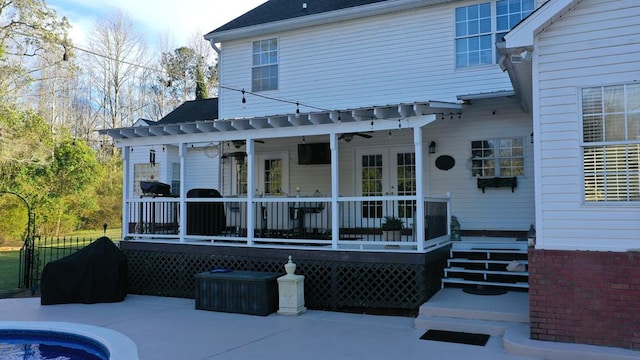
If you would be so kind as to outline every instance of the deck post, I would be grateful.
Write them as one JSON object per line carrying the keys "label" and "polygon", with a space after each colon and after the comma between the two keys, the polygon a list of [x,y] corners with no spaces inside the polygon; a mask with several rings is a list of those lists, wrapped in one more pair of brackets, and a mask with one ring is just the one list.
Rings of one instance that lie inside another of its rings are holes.
{"label": "deck post", "polygon": [[415,127],[413,130],[414,135],[415,159],[415,163],[417,167],[416,172],[416,209],[414,229],[415,229],[414,238],[417,244],[417,251],[420,252],[424,251],[425,231],[425,220],[424,201],[425,195],[424,182],[424,159],[422,145],[422,127]]}
{"label": "deck post", "polygon": [[131,146],[125,146],[122,153],[123,161],[123,180],[122,203],[123,207],[122,212],[122,234],[123,238],[127,238],[129,235],[130,207],[127,200],[129,196],[132,182],[129,181],[130,177],[129,165],[130,163],[130,156]]}
{"label": "deck post", "polygon": [[179,197],[180,201],[179,224],[182,224],[179,227],[179,242],[185,242],[186,231],[187,227],[187,217],[186,194],[186,172],[187,164],[186,160],[187,148],[186,143],[180,143],[179,146],[180,168],[180,192]]}
{"label": "deck post", "polygon": [[332,232],[331,236],[332,242],[332,249],[338,249],[338,244],[340,232],[339,225],[339,205],[338,201],[339,195],[339,168],[338,163],[339,159],[338,152],[338,138],[336,133],[330,133],[330,140],[331,162],[331,226]]}
{"label": "deck post", "polygon": [[255,167],[254,140],[249,138],[246,142],[247,162],[247,206],[246,204],[247,212],[247,246],[254,246],[255,226],[255,222],[256,218],[255,211],[254,195],[255,187],[254,179],[255,173]]}

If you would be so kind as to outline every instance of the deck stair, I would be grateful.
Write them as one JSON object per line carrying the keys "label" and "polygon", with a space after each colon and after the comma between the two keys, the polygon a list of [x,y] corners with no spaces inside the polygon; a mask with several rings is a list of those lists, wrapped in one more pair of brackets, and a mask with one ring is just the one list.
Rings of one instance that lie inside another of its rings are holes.
{"label": "deck stair", "polygon": [[[442,281],[442,288],[448,287],[475,288],[479,287],[488,288],[502,288],[512,290],[528,290],[528,276],[527,243],[519,241],[501,242],[461,241],[453,243]],[[524,271],[510,271],[506,268],[515,261],[525,267]]]}

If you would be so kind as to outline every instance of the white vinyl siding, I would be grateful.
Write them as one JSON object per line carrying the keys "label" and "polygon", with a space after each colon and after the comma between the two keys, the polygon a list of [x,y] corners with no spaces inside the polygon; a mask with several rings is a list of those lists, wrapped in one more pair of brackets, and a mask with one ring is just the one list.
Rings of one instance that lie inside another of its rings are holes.
{"label": "white vinyl siding", "polygon": [[539,140],[539,207],[538,234],[537,248],[549,249],[625,251],[631,248],[640,248],[640,210],[638,203],[628,202],[585,203],[582,113],[580,105],[581,89],[588,87],[599,87],[640,81],[640,39],[638,35],[638,19],[640,15],[640,3],[627,1],[604,2],[595,0],[584,0],[573,9],[538,35],[535,52],[538,75],[533,89],[539,89],[536,110],[536,136]]}
{"label": "white vinyl siding", "polygon": [[[432,100],[456,102],[458,95],[472,94],[513,89],[507,75],[494,65],[456,70],[454,40],[455,4],[445,4],[350,21],[312,27],[308,29],[277,33],[278,45],[278,90],[270,91],[269,97],[289,100],[294,103],[285,103],[247,94],[244,106],[241,92],[220,88],[220,118],[245,117],[295,113],[297,102],[327,109],[347,109],[367,106]],[[264,37],[222,43],[220,59],[220,84],[238,89],[251,89],[251,81],[248,75],[252,66],[251,43]],[[300,105],[300,112],[306,113],[314,110]]]}
{"label": "white vinyl siding", "polygon": [[[426,145],[433,139],[437,144],[436,154],[426,154],[428,193],[435,195],[451,193],[452,215],[457,217],[463,229],[476,230],[503,230],[526,231],[535,220],[534,193],[533,146],[529,140],[531,129],[531,119],[527,114],[523,114],[517,102],[500,105],[496,104],[476,105],[465,111],[460,119],[437,121],[425,128],[423,135]],[[487,188],[485,192],[477,187],[477,177],[472,176],[473,159],[470,150],[472,141],[485,138],[510,139],[516,138],[523,139],[524,153],[524,172],[519,178],[513,193],[510,188]],[[435,167],[435,160],[442,155],[451,155],[455,160],[455,166],[446,172]]]}

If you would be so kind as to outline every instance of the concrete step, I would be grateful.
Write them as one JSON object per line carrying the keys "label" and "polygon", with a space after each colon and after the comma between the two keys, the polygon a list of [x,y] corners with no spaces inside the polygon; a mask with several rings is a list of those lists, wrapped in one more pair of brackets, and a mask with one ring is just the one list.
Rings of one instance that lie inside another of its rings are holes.
{"label": "concrete step", "polygon": [[547,341],[531,340],[529,334],[529,326],[525,324],[509,327],[505,332],[503,338],[503,347],[508,353],[520,356],[524,356],[536,359],[561,360],[635,360],[640,359],[640,352],[632,350],[610,347]]}
{"label": "concrete step", "polygon": [[493,336],[502,336],[508,327],[514,326],[513,322],[467,319],[426,315],[419,315],[414,321],[414,326],[416,329],[427,330],[437,330],[472,333],[479,334],[485,334]]}
{"label": "concrete step", "polygon": [[419,313],[418,318],[428,316],[432,316],[444,318],[453,318],[465,320],[480,320],[521,323],[528,323],[529,319],[529,302],[528,293],[523,291],[510,291],[505,294],[499,295],[477,295],[465,293],[462,289],[456,288],[445,288],[440,290],[430,299],[419,308]]}

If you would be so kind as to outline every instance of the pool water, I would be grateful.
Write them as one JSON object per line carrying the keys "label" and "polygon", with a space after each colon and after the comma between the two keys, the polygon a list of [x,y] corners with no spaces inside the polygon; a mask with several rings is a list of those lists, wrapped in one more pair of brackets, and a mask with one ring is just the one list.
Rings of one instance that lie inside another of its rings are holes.
{"label": "pool water", "polygon": [[55,359],[56,360],[108,360],[110,355],[108,350],[101,344],[96,341],[83,336],[61,332],[41,330],[3,330],[0,330],[0,359],[43,360]]}

